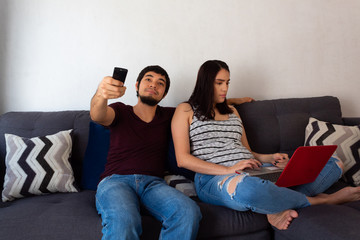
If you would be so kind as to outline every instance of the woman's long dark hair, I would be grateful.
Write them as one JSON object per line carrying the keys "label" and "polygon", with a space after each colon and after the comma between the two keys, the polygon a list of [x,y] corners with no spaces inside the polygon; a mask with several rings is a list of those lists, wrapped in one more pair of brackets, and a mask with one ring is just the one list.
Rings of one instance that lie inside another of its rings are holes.
{"label": "woman's long dark hair", "polygon": [[[210,60],[203,63],[198,72],[196,84],[193,92],[188,101],[188,102],[192,107],[194,111],[194,115],[199,119],[203,121],[204,120],[214,119],[215,113],[213,106],[214,100],[214,83],[216,76],[221,69],[225,69],[230,73],[229,67],[225,62],[218,60]],[[216,104],[216,108],[218,109],[221,114],[229,114],[233,112],[227,104],[225,98],[225,102]]]}

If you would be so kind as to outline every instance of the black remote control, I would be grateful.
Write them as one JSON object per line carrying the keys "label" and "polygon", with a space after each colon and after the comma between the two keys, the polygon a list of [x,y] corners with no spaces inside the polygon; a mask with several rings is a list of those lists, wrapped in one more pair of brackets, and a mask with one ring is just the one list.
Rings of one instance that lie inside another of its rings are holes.
{"label": "black remote control", "polygon": [[115,79],[120,81],[124,83],[125,81],[128,70],[124,68],[115,67],[114,69],[113,76],[111,76]]}

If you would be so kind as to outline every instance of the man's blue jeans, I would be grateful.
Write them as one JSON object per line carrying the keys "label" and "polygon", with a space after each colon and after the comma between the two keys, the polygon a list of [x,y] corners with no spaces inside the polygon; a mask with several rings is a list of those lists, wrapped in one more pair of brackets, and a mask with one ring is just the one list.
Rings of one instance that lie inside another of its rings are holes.
{"label": "man's blue jeans", "polygon": [[[311,205],[305,196],[314,196],[325,191],[327,189],[340,178],[342,174],[342,169],[335,163],[339,160],[331,157],[330,159],[317,178],[313,183],[306,184],[291,188],[277,187],[274,183],[255,177],[240,174],[222,175],[218,176],[199,174],[198,172],[195,176],[195,185],[198,197],[203,201],[211,204],[225,206],[240,211],[246,211],[250,210],[256,212],[264,214],[274,214],[285,210],[302,208]],[[237,181],[235,191],[232,192],[228,190],[229,183],[233,180]]]}
{"label": "man's blue jeans", "polygon": [[103,179],[98,186],[96,196],[96,205],[99,215],[101,213],[103,229],[103,240],[114,239],[138,239],[142,232],[140,210],[140,206],[145,208],[149,213],[162,223],[162,228],[159,239],[195,239],[197,235],[201,214],[200,210],[197,204],[192,200],[179,191],[167,185],[163,179],[157,177],[144,175],[113,175]]}

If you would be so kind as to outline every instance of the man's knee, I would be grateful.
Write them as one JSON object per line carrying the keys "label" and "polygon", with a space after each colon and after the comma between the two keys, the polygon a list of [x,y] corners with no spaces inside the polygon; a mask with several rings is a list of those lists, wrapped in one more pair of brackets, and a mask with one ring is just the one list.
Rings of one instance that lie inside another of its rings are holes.
{"label": "man's knee", "polygon": [[202,216],[200,209],[200,208],[193,200],[192,203],[193,204],[187,205],[188,213],[188,215],[194,218],[195,219],[196,219],[200,220]]}
{"label": "man's knee", "polygon": [[140,215],[124,214],[125,215],[121,215],[121,217],[114,220],[115,224],[120,228],[128,229],[132,228],[137,229],[141,229],[141,217]]}
{"label": "man's knee", "polygon": [[136,239],[136,236],[140,236],[142,232],[141,220],[141,216],[136,214],[135,215],[131,214],[120,214],[122,215],[114,214],[108,214],[107,216],[103,215],[101,216],[102,218],[104,230],[106,232],[112,236],[117,236],[115,235],[124,236],[132,236],[135,238],[125,238],[128,239]]}
{"label": "man's knee", "polygon": [[183,206],[180,208],[178,208],[179,214],[177,214],[182,220],[185,223],[191,224],[200,222],[202,215],[200,209],[200,208],[197,203],[189,198],[185,201],[183,202]]}

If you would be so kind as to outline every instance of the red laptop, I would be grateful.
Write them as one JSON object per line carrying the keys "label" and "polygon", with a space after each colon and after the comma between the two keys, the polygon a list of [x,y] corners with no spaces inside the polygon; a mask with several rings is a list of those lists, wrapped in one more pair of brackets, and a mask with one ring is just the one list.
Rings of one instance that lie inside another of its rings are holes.
{"label": "red laptop", "polygon": [[336,145],[328,145],[324,146],[304,146],[297,148],[293,155],[286,166],[284,170],[274,166],[264,166],[258,169],[247,169],[243,171],[249,173],[249,175],[258,177],[275,182],[276,185],[280,187],[289,187],[313,182],[317,177],[328,161],[335,151],[337,147]]}

